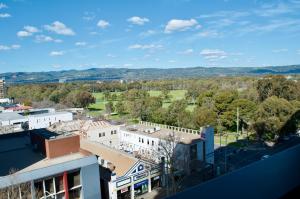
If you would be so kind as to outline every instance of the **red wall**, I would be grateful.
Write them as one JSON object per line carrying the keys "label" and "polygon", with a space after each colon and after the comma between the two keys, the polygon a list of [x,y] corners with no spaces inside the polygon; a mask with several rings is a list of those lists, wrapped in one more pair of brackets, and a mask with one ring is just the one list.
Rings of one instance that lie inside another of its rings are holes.
{"label": "red wall", "polygon": [[46,154],[47,158],[53,158],[69,154],[79,152],[80,146],[80,139],[79,135],[73,135],[75,136],[62,137],[62,138],[46,140],[45,141]]}

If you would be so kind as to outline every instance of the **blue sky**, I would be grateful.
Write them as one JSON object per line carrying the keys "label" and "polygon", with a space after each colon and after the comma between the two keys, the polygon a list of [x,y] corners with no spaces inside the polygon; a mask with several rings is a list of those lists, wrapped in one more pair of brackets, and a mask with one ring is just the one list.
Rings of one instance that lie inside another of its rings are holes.
{"label": "blue sky", "polygon": [[0,72],[33,71],[45,71],[75,69],[79,70],[94,67],[113,67],[140,68],[151,67],[160,68],[204,66],[209,67],[224,67],[235,66],[239,67],[254,66],[279,65],[300,64],[300,0],[157,0],[45,0],[41,1],[35,0],[0,0]]}

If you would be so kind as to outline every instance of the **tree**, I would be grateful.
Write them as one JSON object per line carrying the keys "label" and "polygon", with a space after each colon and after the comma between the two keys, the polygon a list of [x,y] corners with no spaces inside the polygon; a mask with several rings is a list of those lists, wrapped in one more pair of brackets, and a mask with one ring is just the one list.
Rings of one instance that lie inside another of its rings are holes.
{"label": "tree", "polygon": [[255,103],[249,100],[245,99],[236,99],[229,105],[227,111],[226,111],[220,116],[221,118],[222,124],[228,129],[234,130],[236,129],[237,121],[237,107],[239,110],[239,125],[240,123],[242,128],[246,128],[252,124],[255,113],[257,109],[257,107]]}
{"label": "tree", "polygon": [[[162,159],[162,163],[163,171],[162,180],[166,183],[166,187],[167,195],[171,195],[176,193],[180,190],[180,186],[183,180],[186,175],[185,175],[190,168],[189,159],[189,152],[190,148],[185,146],[185,145],[180,143],[181,141],[181,137],[175,135],[174,131],[164,138],[160,139],[158,148],[155,150],[153,155],[158,159]],[[177,175],[178,171],[182,171],[184,175]]]}
{"label": "tree", "polygon": [[206,107],[199,107],[194,110],[193,120],[194,118],[194,125],[197,129],[198,128],[208,125],[215,126],[217,126],[217,113],[211,109],[210,109]]}
{"label": "tree", "polygon": [[77,106],[85,108],[89,106],[90,104],[95,103],[96,99],[95,98],[90,92],[84,91],[79,91],[76,95],[76,99],[75,101]]}
{"label": "tree", "polygon": [[299,91],[299,84],[282,76],[268,76],[264,78],[259,80],[258,80],[256,88],[258,93],[259,101],[263,101],[269,97],[274,96],[288,100],[292,100],[299,99],[300,96]]}
{"label": "tree", "polygon": [[220,91],[213,97],[215,102],[215,107],[217,111],[218,114],[220,115],[227,110],[228,106],[238,97],[237,91],[229,90],[223,90],[221,91]]}
{"label": "tree", "polygon": [[267,140],[276,140],[280,135],[280,130],[294,112],[295,110],[291,104],[286,100],[275,96],[274,96],[267,98],[264,102],[260,104],[258,109],[256,113],[256,120],[253,126],[259,138],[263,138]]}
{"label": "tree", "polygon": [[115,108],[112,102],[111,101],[105,104],[105,109],[106,113],[111,114],[113,111],[114,113]]}
{"label": "tree", "polygon": [[182,125],[188,121],[186,120],[190,120],[190,118],[188,118],[188,112],[186,111],[187,105],[187,104],[186,100],[182,99],[184,100],[177,100],[170,104],[167,111],[167,121],[166,121],[168,125],[179,126],[184,126]]}
{"label": "tree", "polygon": [[170,91],[168,89],[164,88],[163,88],[161,92],[162,99],[165,101],[169,101],[170,99]]}
{"label": "tree", "polygon": [[115,106],[115,108],[118,114],[121,115],[125,114],[126,112],[126,108],[123,102],[122,101],[118,101]]}

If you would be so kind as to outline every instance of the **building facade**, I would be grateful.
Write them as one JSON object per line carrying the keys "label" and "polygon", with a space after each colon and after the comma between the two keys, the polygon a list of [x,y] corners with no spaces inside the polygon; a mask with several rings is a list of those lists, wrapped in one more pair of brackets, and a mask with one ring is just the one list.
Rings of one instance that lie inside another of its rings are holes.
{"label": "building facade", "polygon": [[6,90],[5,84],[5,80],[4,79],[0,79],[0,98],[5,98]]}
{"label": "building facade", "polygon": [[[57,198],[72,199],[92,199],[101,198],[99,174],[99,165],[96,157],[80,148],[79,140],[79,136],[75,135],[59,135],[55,133],[44,130],[30,131],[29,135],[23,132],[22,133],[6,135],[0,142],[2,146],[6,146],[10,143],[14,143],[14,146],[0,154],[0,159],[3,164],[0,171],[1,175],[0,180],[0,198],[19,199]],[[16,168],[15,172],[11,173],[8,169],[12,167]],[[13,149],[21,147],[18,151]]]}

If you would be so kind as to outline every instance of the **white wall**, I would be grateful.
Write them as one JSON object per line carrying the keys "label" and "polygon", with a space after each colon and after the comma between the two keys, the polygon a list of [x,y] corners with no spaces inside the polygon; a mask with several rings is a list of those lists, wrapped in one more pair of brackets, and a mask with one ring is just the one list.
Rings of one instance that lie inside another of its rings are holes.
{"label": "white wall", "polygon": [[[87,139],[101,143],[106,145],[110,145],[110,141],[111,141],[113,145],[118,145],[119,147],[119,138],[118,134],[119,132],[119,128],[118,126],[114,126],[106,127],[105,128],[94,126],[96,127],[90,127],[87,131]],[[101,137],[98,135],[101,134]],[[103,137],[103,133],[105,134]],[[116,133],[116,134],[114,133],[115,131]],[[112,133],[113,131],[113,135]]]}
{"label": "white wall", "polygon": [[35,129],[46,128],[55,123],[58,123],[59,121],[63,122],[64,121],[69,121],[73,120],[73,116],[72,113],[66,112],[63,113],[61,112],[57,114],[54,113],[50,115],[43,115],[45,114],[39,115],[29,116],[29,129]]}
{"label": "white wall", "polygon": [[[119,139],[120,137],[120,143],[123,143],[123,145],[124,150],[132,151],[130,152],[136,151],[148,153],[148,151],[151,155],[154,151],[157,151],[159,140],[158,138],[154,138],[150,136],[143,135],[126,131],[120,130]],[[152,140],[154,143],[154,145],[152,145]],[[149,145],[148,143],[149,140]],[[143,139],[143,143],[142,141]]]}

